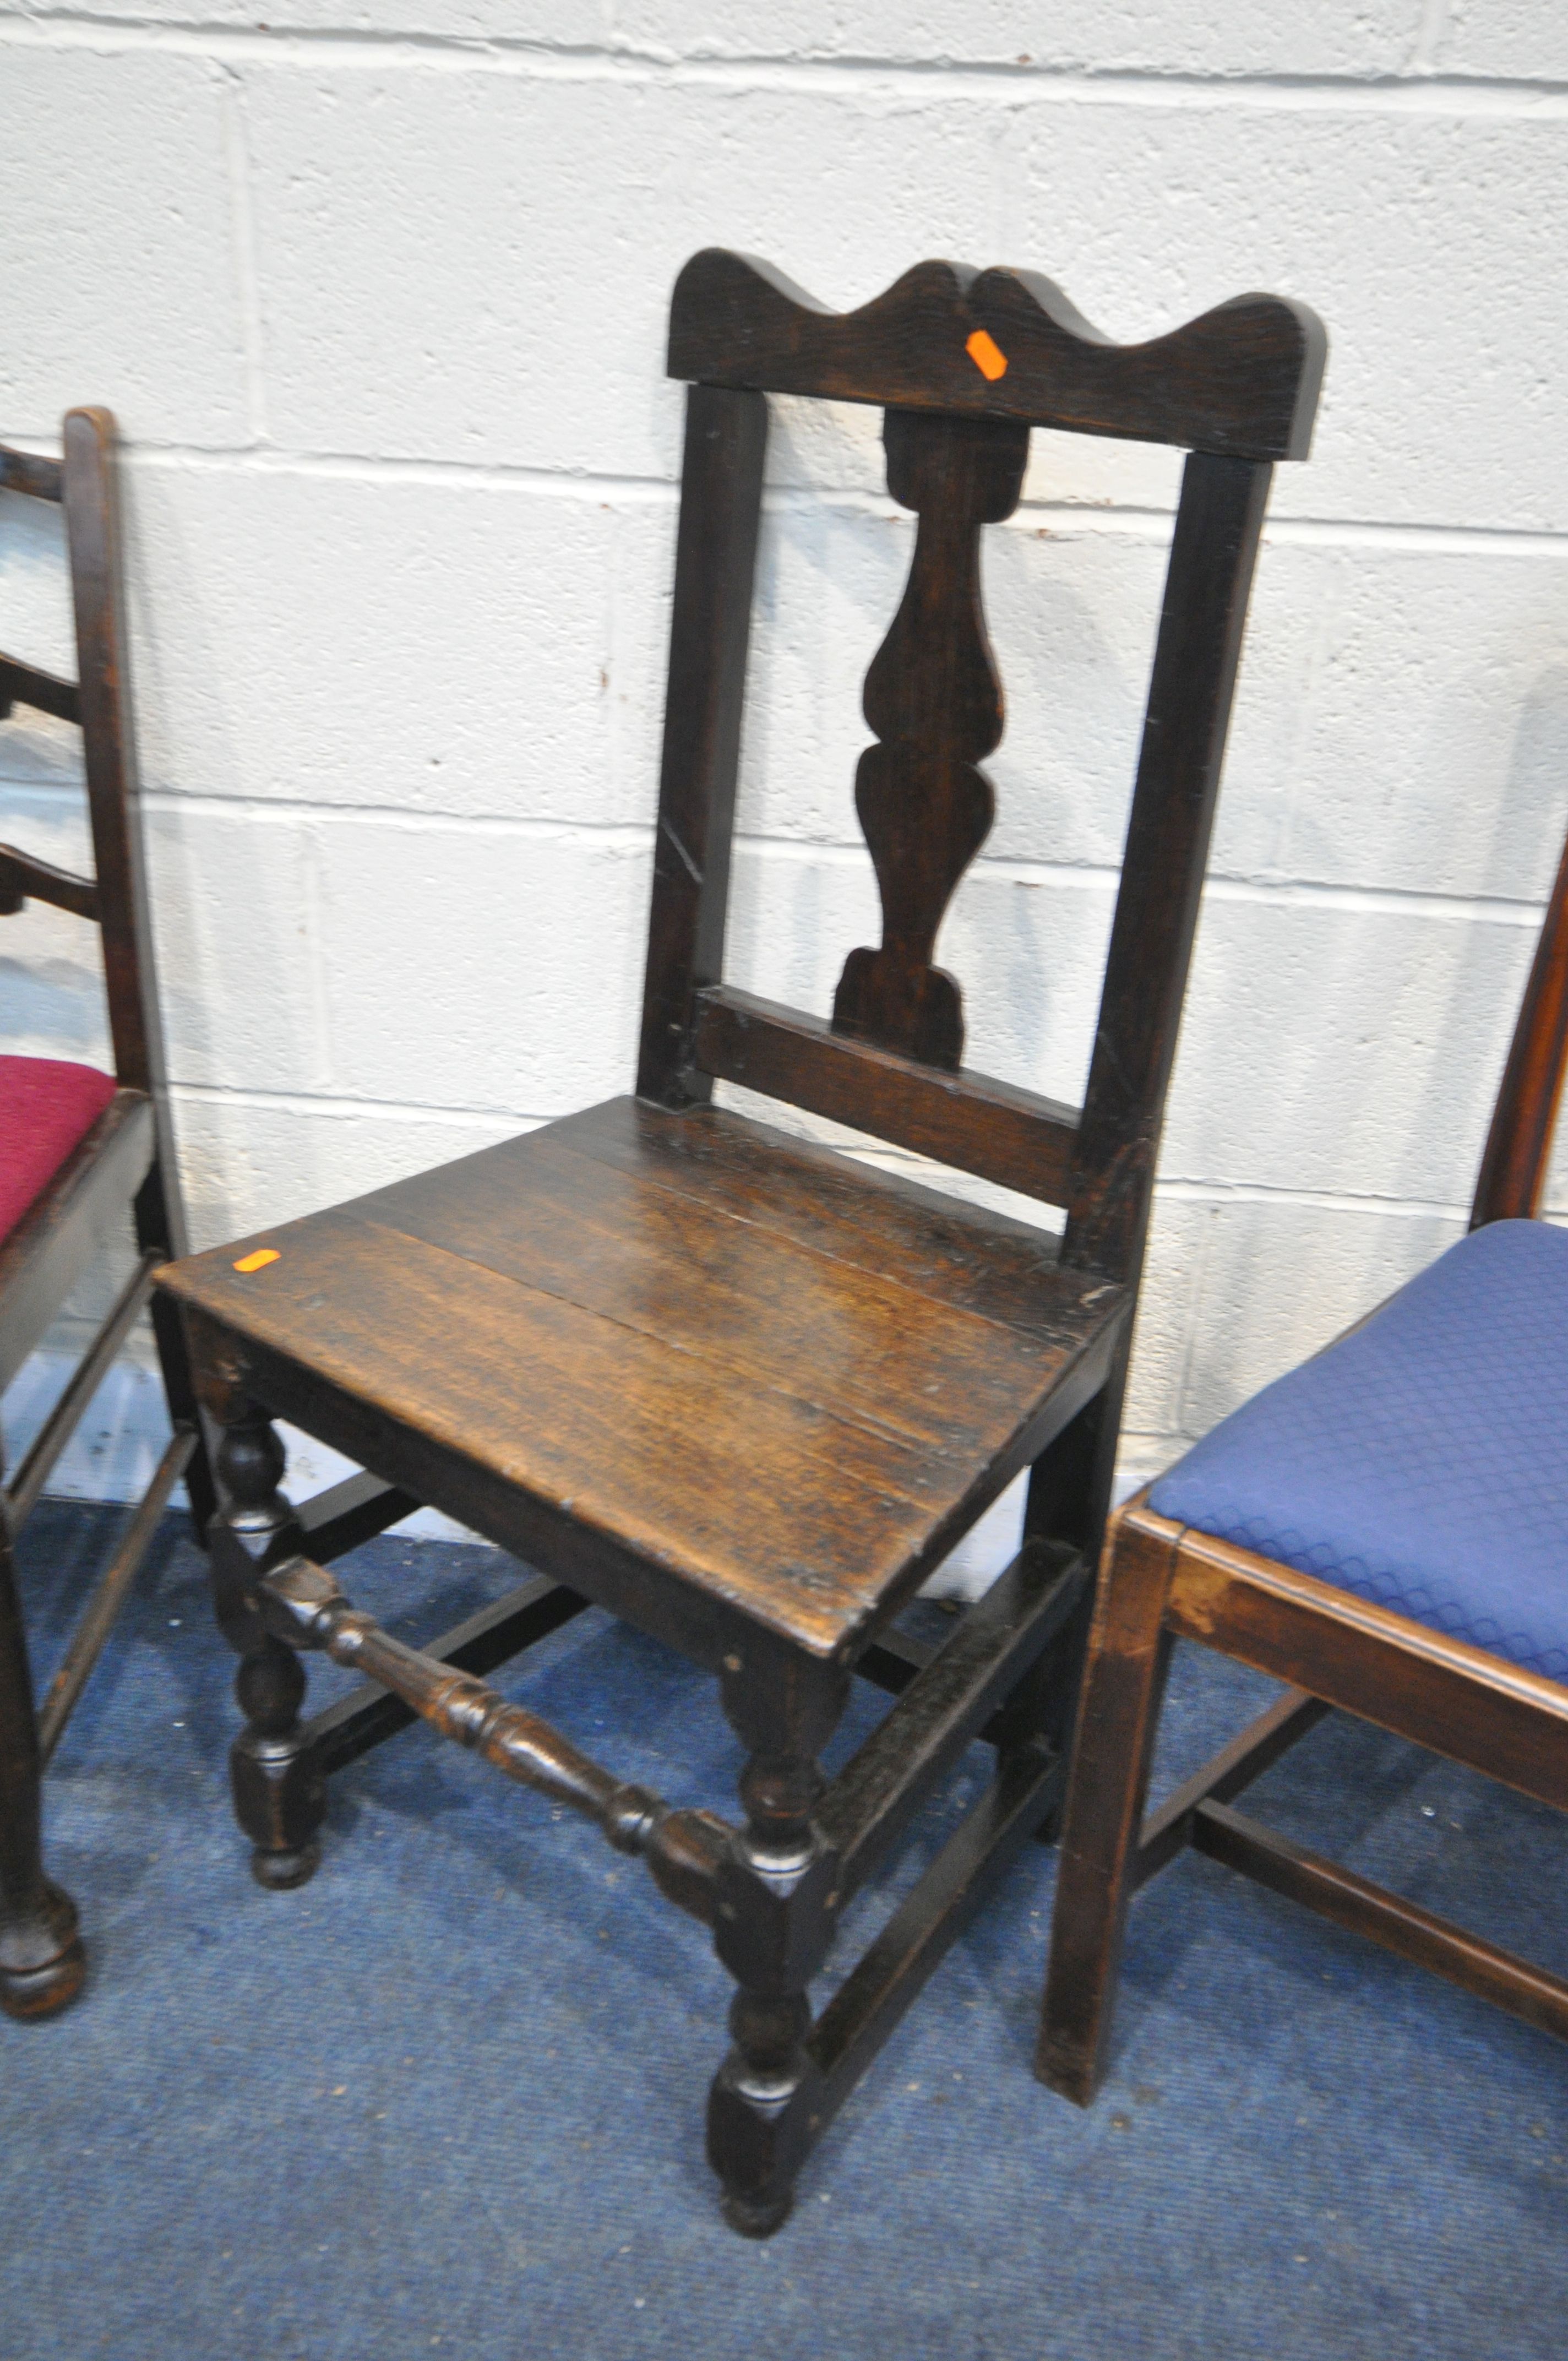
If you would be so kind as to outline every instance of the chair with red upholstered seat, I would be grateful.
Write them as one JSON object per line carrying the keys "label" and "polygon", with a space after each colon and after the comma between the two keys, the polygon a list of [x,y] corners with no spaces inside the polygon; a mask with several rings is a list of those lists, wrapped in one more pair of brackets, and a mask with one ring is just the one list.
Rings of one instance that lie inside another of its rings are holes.
{"label": "chair with red upholstered seat", "polygon": [[201,1527],[212,1511],[213,1495],[179,1320],[156,1301],[151,1315],[174,1433],[78,1626],[39,1710],[35,1706],[11,1543],[148,1298],[151,1270],[186,1243],[170,1139],[131,765],[112,478],[114,422],[105,410],[75,410],[64,420],[63,459],[57,463],[0,446],[0,489],[63,504],[80,660],[74,684],[0,653],[0,720],[20,705],[77,724],[82,736],[96,877],[79,879],[10,846],[0,846],[0,915],[14,916],[32,898],[96,924],[101,931],[115,1071],[40,1058],[0,1056],[0,1393],[14,1378],[94,1258],[131,1218],[138,1262],[0,1499],[0,2006],[15,2017],[42,2016],[66,2004],[80,1988],[85,1966],[73,1905],[42,1871],[39,1778],[137,1569],[157,1521],[182,1474]]}

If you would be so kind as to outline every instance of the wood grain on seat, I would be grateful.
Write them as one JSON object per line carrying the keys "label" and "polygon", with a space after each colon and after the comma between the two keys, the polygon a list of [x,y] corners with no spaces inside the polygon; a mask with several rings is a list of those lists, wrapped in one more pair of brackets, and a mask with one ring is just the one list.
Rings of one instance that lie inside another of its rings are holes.
{"label": "wood grain on seat", "polygon": [[[487,1464],[509,1481],[819,1654],[832,1653],[933,1565],[976,1511],[1036,1452],[1038,1418],[1075,1363],[1100,1365],[1120,1328],[1124,1290],[1057,1265],[1054,1237],[800,1145],[745,1118],[705,1109],[678,1116],[623,1099],[187,1264],[164,1278],[182,1300],[269,1350],[303,1361],[393,1421]],[[247,1274],[234,1268],[258,1244],[276,1248],[279,1259]]]}

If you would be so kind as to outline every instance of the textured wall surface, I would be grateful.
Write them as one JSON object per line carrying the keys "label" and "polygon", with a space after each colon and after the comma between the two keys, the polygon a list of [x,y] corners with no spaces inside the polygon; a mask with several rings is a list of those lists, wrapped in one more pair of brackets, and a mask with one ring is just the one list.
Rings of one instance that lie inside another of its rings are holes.
{"label": "textured wall surface", "polygon": [[[1142,338],[1251,286],[1302,297],[1326,318],[1333,349],[1313,460],[1277,471],[1169,1121],[1128,1435],[1129,1464],[1156,1466],[1455,1236],[1568,803],[1568,16],[1556,0],[1143,0],[1136,5],[764,0],[727,11],[677,0],[271,0],[266,23],[232,0],[75,0],[71,9],[0,8],[0,434],[47,447],[69,402],[105,401],[122,422],[142,756],[181,1154],[203,1243],[381,1182],[627,1085],[641,968],[682,396],[660,373],[667,290],[687,252],[718,242],[764,254],[830,304],[861,302],[927,254],[1043,269],[1109,334]],[[941,952],[967,986],[973,1063],[1069,1097],[1081,1088],[1177,477],[1174,454],[1039,435],[1020,512],[991,536],[985,576],[1010,706],[994,833],[955,902]],[[730,958],[737,981],[821,1009],[875,902],[851,804],[860,676],[895,605],[912,529],[883,491],[873,413],[778,403],[770,471]],[[37,908],[5,926],[0,1015],[9,1042],[56,1054],[97,1055],[103,1026],[88,929]],[[0,730],[0,833],[58,859],[81,851],[70,732]],[[0,497],[0,644],[71,667],[50,520]],[[113,1491],[149,1412],[130,1377],[105,1401],[70,1480]]]}

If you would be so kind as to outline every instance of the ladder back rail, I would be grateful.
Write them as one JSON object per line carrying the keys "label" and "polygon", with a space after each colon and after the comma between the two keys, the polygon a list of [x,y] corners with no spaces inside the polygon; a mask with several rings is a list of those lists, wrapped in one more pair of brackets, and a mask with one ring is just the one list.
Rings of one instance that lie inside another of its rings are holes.
{"label": "ladder back rail", "polygon": [[0,444],[0,490],[10,491],[59,503],[63,498],[62,471],[60,462]]}
{"label": "ladder back rail", "polygon": [[0,915],[16,915],[27,899],[39,900],[80,917],[101,923],[100,897],[95,881],[83,879],[10,846],[0,844]]}
{"label": "ladder back rail", "polygon": [[13,656],[0,653],[0,719],[5,718],[14,703],[20,702],[68,722],[80,726],[80,706],[78,684],[60,677]]}

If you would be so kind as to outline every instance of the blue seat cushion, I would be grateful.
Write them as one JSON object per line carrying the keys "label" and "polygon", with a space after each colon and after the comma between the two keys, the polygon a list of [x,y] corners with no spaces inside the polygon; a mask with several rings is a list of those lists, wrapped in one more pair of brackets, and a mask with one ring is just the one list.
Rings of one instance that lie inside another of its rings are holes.
{"label": "blue seat cushion", "polygon": [[1568,1682],[1568,1233],[1534,1221],[1497,1222],[1467,1235],[1354,1332],[1263,1390],[1207,1436],[1152,1488],[1149,1505],[1160,1515],[1279,1562],[1556,1681]]}

